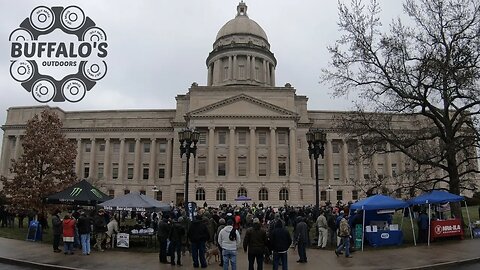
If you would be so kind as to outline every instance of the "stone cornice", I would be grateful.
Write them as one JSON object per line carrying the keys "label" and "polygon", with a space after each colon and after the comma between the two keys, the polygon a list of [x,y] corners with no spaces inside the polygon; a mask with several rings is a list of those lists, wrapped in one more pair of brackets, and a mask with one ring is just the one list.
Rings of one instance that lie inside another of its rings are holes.
{"label": "stone cornice", "polygon": [[[84,128],[78,127],[80,128],[62,128],[63,131],[67,133],[73,132],[77,132],[81,133],[84,132],[151,132],[158,131],[169,132],[173,132],[173,127],[96,127],[92,128],[88,127]],[[27,125],[3,125],[1,129],[5,131],[10,130],[25,130]]]}

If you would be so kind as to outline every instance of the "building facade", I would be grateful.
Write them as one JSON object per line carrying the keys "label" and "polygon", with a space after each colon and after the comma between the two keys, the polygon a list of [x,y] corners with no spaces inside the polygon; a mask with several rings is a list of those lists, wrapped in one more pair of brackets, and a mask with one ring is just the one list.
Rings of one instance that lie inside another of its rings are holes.
{"label": "building facade", "polygon": [[[189,198],[199,204],[216,205],[233,202],[240,194],[250,197],[257,203],[262,202],[267,205],[302,205],[315,203],[315,187],[314,162],[309,159],[306,133],[311,127],[320,128],[327,132],[325,158],[319,161],[320,201],[343,201],[356,200],[364,195],[353,180],[367,180],[372,175],[393,179],[409,165],[401,153],[376,154],[367,164],[354,158],[359,151],[357,142],[348,140],[343,134],[337,132],[333,125],[334,117],[346,112],[312,111],[307,109],[308,98],[298,94],[291,85],[275,86],[275,70],[277,63],[264,30],[254,21],[247,16],[247,7],[242,1],[237,8],[237,16],[228,22],[220,29],[207,60],[207,86],[200,86],[194,83],[186,94],[176,96],[176,108],[171,110],[68,111],[53,107],[63,121],[67,138],[76,141],[78,151],[75,170],[79,178],[90,179],[98,187],[111,196],[116,196],[131,192],[141,192],[161,200],[179,204],[183,202],[184,193],[186,158],[180,158],[178,132],[187,127],[198,129],[200,133],[196,157],[190,159]],[[26,122],[35,114],[39,114],[46,106],[32,107],[15,107],[9,109],[6,122],[2,127],[4,132],[0,171],[1,175],[12,177],[9,172],[10,160],[22,155],[21,142]],[[399,118],[398,125],[409,127],[409,120]]]}

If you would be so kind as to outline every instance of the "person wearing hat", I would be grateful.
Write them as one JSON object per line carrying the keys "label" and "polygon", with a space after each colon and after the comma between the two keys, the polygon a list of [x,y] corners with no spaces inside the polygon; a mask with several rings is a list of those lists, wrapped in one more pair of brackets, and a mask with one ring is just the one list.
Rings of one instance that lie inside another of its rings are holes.
{"label": "person wearing hat", "polygon": [[91,250],[90,249],[90,243],[91,223],[92,223],[90,218],[84,213],[83,209],[78,220],[77,226],[80,237],[82,249],[82,254],[85,255],[89,255]]}
{"label": "person wearing hat", "polygon": [[58,209],[55,209],[52,216],[52,220],[53,240],[53,251],[56,253],[61,252],[60,248],[59,250],[59,245],[61,237],[62,231],[62,221],[59,216],[60,212],[62,212]]}
{"label": "person wearing hat", "polygon": [[240,247],[241,240],[239,231],[235,229],[234,225],[234,221],[231,219],[227,219],[227,225],[220,232],[218,238],[218,242],[223,250],[223,259],[224,263],[223,266],[223,270],[228,270],[230,264],[232,270],[236,270],[236,265],[237,249],[239,245]]}
{"label": "person wearing hat", "polygon": [[217,231],[214,238],[217,246],[219,250],[220,256],[220,262],[219,266],[223,266],[223,261],[222,248],[218,242],[218,236],[221,230],[226,226],[226,222],[224,218],[220,218],[219,221],[219,225],[217,229]]}
{"label": "person wearing hat", "polygon": [[244,239],[243,244],[243,248],[246,253],[248,249],[248,254],[249,270],[254,270],[254,266],[255,260],[257,263],[257,270],[262,270],[263,268],[264,257],[265,251],[267,247],[267,235],[265,231],[261,226],[259,218],[253,218],[253,226],[247,230]]}
{"label": "person wearing hat", "polygon": [[104,251],[102,247],[102,242],[104,241],[105,237],[105,233],[107,230],[107,224],[104,215],[105,212],[104,209],[99,209],[97,215],[95,215],[94,220],[94,229],[96,240],[96,244],[93,246],[95,247],[100,251]]}

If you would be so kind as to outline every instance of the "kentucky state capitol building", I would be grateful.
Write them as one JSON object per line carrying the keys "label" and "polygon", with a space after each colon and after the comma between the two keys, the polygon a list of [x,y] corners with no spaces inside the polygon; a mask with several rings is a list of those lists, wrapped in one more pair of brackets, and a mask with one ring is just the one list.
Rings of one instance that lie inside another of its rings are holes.
{"label": "kentucky state capitol building", "polygon": [[[344,202],[365,196],[351,179],[368,180],[372,173],[393,180],[405,167],[405,157],[399,153],[378,154],[368,163],[356,161],[353,157],[359,150],[356,142],[348,140],[333,127],[334,116],[345,112],[313,111],[307,109],[308,97],[297,94],[292,85],[276,86],[275,81],[276,58],[271,51],[266,33],[258,24],[247,16],[247,6],[242,1],[237,8],[237,15],[219,30],[211,52],[206,61],[208,69],[208,81],[206,86],[192,85],[189,92],[176,96],[176,109],[99,111],[64,111],[59,108],[53,108],[63,121],[67,138],[76,141],[78,154],[75,169],[78,177],[88,179],[109,195],[116,196],[131,192],[140,192],[167,202],[182,203],[184,199],[186,158],[180,158],[178,132],[187,127],[196,128],[200,133],[196,158],[190,158],[189,199],[201,205],[205,202],[213,206],[232,202],[240,195],[248,196],[257,203],[262,202],[266,205],[302,205],[315,203],[315,185],[314,162],[309,159],[306,135],[309,128],[320,128],[327,132],[325,158],[319,160],[320,202],[340,200]],[[13,177],[9,172],[10,160],[18,158],[22,154],[21,143],[26,123],[34,114],[39,114],[46,106],[9,108],[6,122],[2,127],[4,133],[0,169],[1,176]],[[408,119],[398,122],[399,126],[409,127]]]}

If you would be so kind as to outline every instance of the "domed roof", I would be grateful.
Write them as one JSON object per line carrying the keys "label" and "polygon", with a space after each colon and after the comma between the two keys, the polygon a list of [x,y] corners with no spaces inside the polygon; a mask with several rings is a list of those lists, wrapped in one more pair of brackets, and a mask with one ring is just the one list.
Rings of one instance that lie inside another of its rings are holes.
{"label": "domed roof", "polygon": [[219,31],[216,37],[216,41],[222,37],[234,34],[243,34],[254,35],[262,38],[268,41],[267,35],[266,35],[265,31],[261,28],[259,24],[252,20],[248,17],[246,12],[247,8],[246,4],[242,1],[237,7],[237,14],[235,18],[227,22]]}

